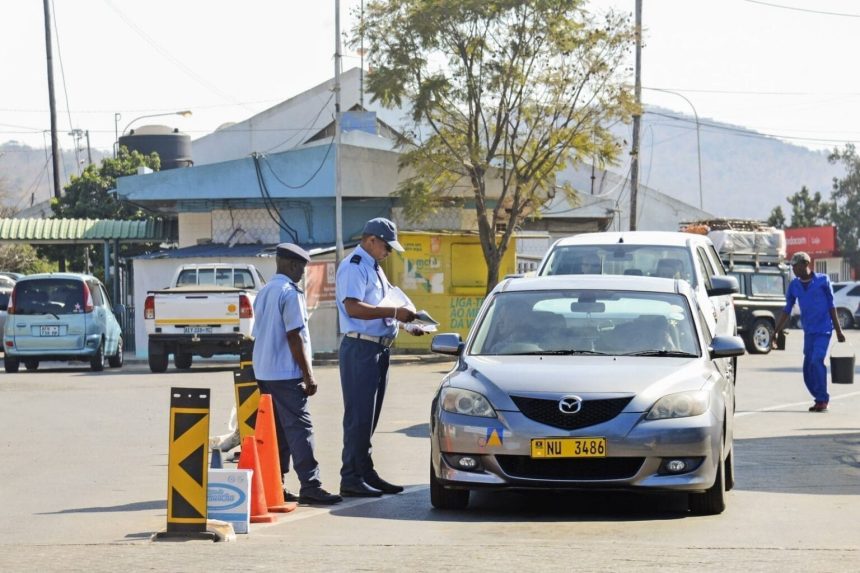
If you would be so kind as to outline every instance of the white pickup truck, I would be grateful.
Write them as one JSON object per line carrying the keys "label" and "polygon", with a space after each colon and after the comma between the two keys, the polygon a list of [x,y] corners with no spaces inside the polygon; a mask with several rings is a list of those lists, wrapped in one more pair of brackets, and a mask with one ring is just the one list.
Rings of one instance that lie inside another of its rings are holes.
{"label": "white pickup truck", "polygon": [[169,288],[147,292],[144,308],[144,317],[148,340],[149,365],[152,372],[166,372],[170,353],[174,355],[174,363],[177,369],[187,369],[191,367],[193,356],[211,357],[216,354],[240,354],[252,347],[251,335],[254,321],[253,304],[256,294],[266,281],[254,265],[206,264],[182,265],[176,272]]}

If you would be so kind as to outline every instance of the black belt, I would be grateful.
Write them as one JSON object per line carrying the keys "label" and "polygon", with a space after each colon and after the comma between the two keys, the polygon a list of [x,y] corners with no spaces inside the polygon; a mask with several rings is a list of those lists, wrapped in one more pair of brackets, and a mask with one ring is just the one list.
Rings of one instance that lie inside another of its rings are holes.
{"label": "black belt", "polygon": [[357,339],[370,341],[390,349],[393,344],[396,337],[374,336],[356,332],[346,332],[344,336]]}

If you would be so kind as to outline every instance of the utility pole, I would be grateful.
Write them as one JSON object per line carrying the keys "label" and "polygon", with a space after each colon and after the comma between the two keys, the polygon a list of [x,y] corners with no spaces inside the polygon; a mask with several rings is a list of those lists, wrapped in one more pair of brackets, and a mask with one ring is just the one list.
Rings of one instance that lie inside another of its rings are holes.
{"label": "utility pole", "polygon": [[635,76],[634,93],[637,110],[633,117],[633,124],[631,158],[631,190],[630,203],[629,230],[633,231],[637,230],[637,204],[639,169],[640,128],[641,116],[641,53],[642,9],[642,0],[635,0]]}
{"label": "utility pole", "polygon": [[51,133],[51,138],[54,194],[55,198],[60,199],[61,193],[59,173],[60,161],[57,133],[57,125],[54,88],[52,54],[50,0],[43,0],[45,24],[45,35],[47,59],[47,63]]}
{"label": "utility pole", "polygon": [[340,11],[340,0],[335,0],[335,30],[336,34],[335,71],[335,134],[334,138],[335,164],[335,213],[336,219],[335,223],[336,241],[336,268],[343,258],[342,213],[341,141],[341,85],[340,81],[341,61]]}
{"label": "utility pole", "polygon": [[90,141],[89,132],[90,131],[86,130],[85,135],[87,143],[87,155],[88,165],[92,165],[92,159]]}

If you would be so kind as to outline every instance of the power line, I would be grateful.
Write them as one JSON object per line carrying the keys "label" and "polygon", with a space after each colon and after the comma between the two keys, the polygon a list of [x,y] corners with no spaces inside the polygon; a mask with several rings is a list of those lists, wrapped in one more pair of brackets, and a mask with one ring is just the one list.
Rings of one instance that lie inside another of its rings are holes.
{"label": "power line", "polygon": [[823,15],[856,18],[860,18],[860,14],[841,13],[835,12],[823,11],[789,6],[756,0],[743,0],[747,2],[770,7],[801,12]]}

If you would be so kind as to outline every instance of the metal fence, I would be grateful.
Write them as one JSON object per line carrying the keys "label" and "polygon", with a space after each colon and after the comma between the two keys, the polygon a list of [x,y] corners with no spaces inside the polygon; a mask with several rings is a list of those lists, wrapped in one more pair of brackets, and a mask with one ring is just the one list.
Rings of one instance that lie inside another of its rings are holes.
{"label": "metal fence", "polygon": [[124,345],[124,352],[133,352],[136,350],[135,343],[135,308],[132,306],[125,307],[121,305],[117,305],[117,313],[121,328]]}

